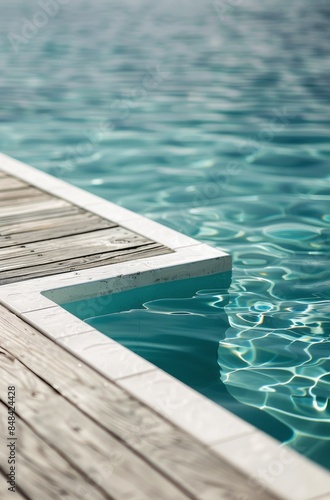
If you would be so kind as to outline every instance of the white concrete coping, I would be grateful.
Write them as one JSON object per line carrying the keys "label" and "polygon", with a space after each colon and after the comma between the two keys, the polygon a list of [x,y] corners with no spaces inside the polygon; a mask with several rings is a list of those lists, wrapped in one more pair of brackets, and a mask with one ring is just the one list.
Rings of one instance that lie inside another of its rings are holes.
{"label": "white concrete coping", "polygon": [[173,253],[164,255],[41,278],[0,286],[0,302],[31,325],[119,386],[124,388],[145,404],[179,427],[185,430],[246,475],[257,490],[271,490],[278,498],[292,500],[330,500],[330,474],[318,465],[290,449],[192,389],[69,313],[54,302],[61,298],[62,303],[108,294],[116,286],[116,291],[159,282],[231,271],[231,259],[228,254],[208,246],[139,215],[93,195],[0,153],[0,170],[23,180],[32,185],[84,208],[163,244],[172,249]]}

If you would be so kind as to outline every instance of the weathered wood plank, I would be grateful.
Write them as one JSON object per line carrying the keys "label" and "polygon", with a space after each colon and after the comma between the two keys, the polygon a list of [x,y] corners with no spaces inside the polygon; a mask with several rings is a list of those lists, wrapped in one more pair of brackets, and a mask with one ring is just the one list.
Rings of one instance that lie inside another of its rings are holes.
{"label": "weathered wood plank", "polygon": [[24,188],[4,191],[0,191],[0,206],[5,206],[9,207],[11,205],[15,206],[18,204],[24,204],[29,203],[32,201],[51,199],[51,195],[41,191],[39,189],[32,187],[26,187]]}
{"label": "weathered wood plank", "polygon": [[[59,499],[66,498],[70,499],[99,500],[111,499],[112,497],[101,492],[97,486],[89,481],[32,431],[18,416],[16,420],[17,434],[19,437],[17,448],[17,461],[19,465],[17,471],[18,476],[17,483],[25,494],[32,499]],[[7,413],[7,409],[4,404],[0,403],[0,417],[1,421],[5,420]],[[3,427],[1,427],[0,433],[2,443],[6,438]]]}
{"label": "weathered wood plank", "polygon": [[98,254],[74,259],[69,259],[65,261],[55,262],[51,264],[37,265],[26,268],[21,268],[0,272],[0,285],[2,285],[34,278],[47,276],[96,267],[108,265],[150,257],[158,255],[162,255],[173,252],[157,243],[151,243],[132,248],[125,248],[125,252],[122,249],[102,254]]}
{"label": "weathered wood plank", "polygon": [[59,224],[63,217],[72,216],[86,212],[79,207],[73,206],[63,200],[53,200],[61,202],[56,204],[52,203],[50,207],[48,203],[40,209],[39,204],[35,205],[36,210],[23,211],[20,206],[20,212],[11,208],[11,212],[3,216],[0,216],[0,228],[10,226],[10,227],[21,224],[32,224],[44,221],[52,218],[59,219]]}
{"label": "weathered wood plank", "polygon": [[[22,182],[17,184],[12,176],[4,176],[2,179],[4,188],[0,192],[0,284],[4,284],[82,269],[156,255],[170,253],[169,249],[150,241],[107,220]],[[113,229],[113,235],[106,232]]]}
{"label": "weathered wood plank", "polygon": [[[82,209],[72,213],[70,210],[60,216],[57,214],[53,215],[53,213],[49,212],[46,217],[31,221],[30,219],[25,220],[17,219],[6,225],[2,223],[0,226],[0,236],[18,236],[32,232],[37,232],[47,230],[55,230],[59,227],[69,226],[70,225],[74,227],[78,224],[88,223],[92,222],[105,224],[109,224],[109,227],[114,227],[116,224],[104,219],[99,216]],[[88,233],[88,230],[84,231]]]}
{"label": "weathered wood plank", "polygon": [[24,198],[33,200],[34,198],[38,198],[42,195],[45,195],[40,190],[33,187],[24,186],[19,189],[12,189],[0,191],[0,203],[6,202],[4,206],[16,205],[16,201],[18,201]]}
{"label": "weathered wood plank", "polygon": [[34,213],[36,212],[41,213],[45,210],[49,210],[56,209],[63,207],[71,207],[72,205],[64,200],[57,198],[52,198],[42,194],[38,200],[35,197],[31,202],[31,199],[24,199],[21,204],[15,204],[15,206],[8,206],[8,203],[0,204],[0,218],[10,216],[17,216],[21,217],[23,214]]}
{"label": "weathered wood plank", "polygon": [[75,258],[104,253],[140,246],[151,242],[144,237],[119,226],[112,228],[55,239],[18,246],[0,249],[0,268],[5,271],[6,270],[29,267],[35,265],[50,264],[54,262],[64,261],[69,258],[73,259]]}
{"label": "weathered wood plank", "polygon": [[[5,495],[10,492],[8,492],[8,485],[6,481],[5,473],[2,473],[0,468],[0,499],[5,498]],[[1,443],[1,446],[3,446],[3,443]],[[2,449],[2,454],[3,452],[3,447]],[[8,465],[7,463],[6,465]]]}
{"label": "weathered wood plank", "polygon": [[66,459],[69,463],[73,462],[76,468],[91,481],[95,482],[104,493],[110,493],[113,498],[120,500],[128,498],[140,499],[155,498],[170,500],[174,498],[178,500],[189,498],[149,464],[76,408],[16,359],[9,355],[6,350],[0,348],[1,361],[0,370],[0,379],[5,386],[11,385],[14,378],[19,398],[17,409],[17,415],[31,427],[33,431]]}
{"label": "weathered wood plank", "polygon": [[0,345],[42,379],[102,427],[126,443],[142,457],[178,485],[190,493],[193,498],[212,500],[243,498],[249,500],[275,500],[267,491],[256,491],[246,478],[188,434],[178,429],[142,404],[129,396],[126,392],[74,358],[71,354],[65,351],[1,306],[0,307]]}
{"label": "weathered wood plank", "polygon": [[0,225],[0,248],[4,248],[19,245],[25,245],[29,243],[33,243],[73,235],[84,233],[90,233],[94,231],[108,228],[115,227],[115,224],[90,213],[86,212],[85,213],[67,217],[64,217],[60,220],[56,218],[32,223],[12,225],[6,228]]}
{"label": "weathered wood plank", "polygon": [[15,190],[25,188],[27,188],[28,185],[24,182],[14,177],[0,177],[1,178],[0,183],[0,193],[4,191]]}
{"label": "weathered wood plank", "polygon": [[8,473],[8,464],[4,471],[1,471],[1,463],[0,466],[0,499],[3,500],[25,500],[28,498],[20,492],[17,487],[15,493],[8,491],[8,488],[7,479],[4,475]]}

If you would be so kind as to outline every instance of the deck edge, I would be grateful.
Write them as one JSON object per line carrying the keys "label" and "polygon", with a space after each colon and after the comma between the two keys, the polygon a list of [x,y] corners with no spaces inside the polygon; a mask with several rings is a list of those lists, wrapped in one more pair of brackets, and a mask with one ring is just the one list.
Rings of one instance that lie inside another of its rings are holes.
{"label": "deck edge", "polygon": [[[272,492],[279,497],[294,500],[310,500],[330,494],[330,475],[326,470],[290,449],[282,446],[275,440],[203,396],[145,360],[65,311],[42,293],[49,290],[68,288],[72,289],[77,285],[94,285],[102,281],[106,290],[108,280],[119,275],[123,278],[130,276],[156,273],[160,280],[224,272],[231,270],[231,257],[227,254],[163,226],[144,217],[84,191],[0,153],[0,170],[25,181],[30,184],[150,238],[154,239],[173,250],[171,254],[73,272],[6,285],[0,286],[0,303],[99,372],[125,389],[175,425],[184,429],[238,469],[244,472],[256,486]],[[103,342],[107,360],[112,352],[113,365],[92,353],[96,338]],[[281,458],[281,451],[285,448],[285,459]],[[247,458],[239,458],[242,454],[242,447]],[[193,415],[193,419],[187,420],[187,414]]]}

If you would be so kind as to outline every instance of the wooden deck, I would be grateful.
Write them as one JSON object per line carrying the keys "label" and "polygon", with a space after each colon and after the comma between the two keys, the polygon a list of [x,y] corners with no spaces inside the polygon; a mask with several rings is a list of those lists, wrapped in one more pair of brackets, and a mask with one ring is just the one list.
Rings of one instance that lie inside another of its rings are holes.
{"label": "wooden deck", "polygon": [[[276,498],[235,469],[208,447],[130,395],[120,386],[104,377],[1,305],[0,308],[0,499],[12,498],[37,500],[60,499],[178,500],[182,499],[229,500],[270,500]],[[0,285],[77,270],[173,252],[165,246],[147,239],[72,204],[0,172]],[[16,387],[17,485],[15,496],[7,489],[8,459],[8,399],[7,394],[9,385]]]}
{"label": "wooden deck", "polygon": [[[265,491],[258,492],[246,478],[192,437],[170,423],[127,394],[124,390],[103,377],[0,305],[0,371],[1,389],[0,420],[3,424],[7,418],[7,386],[16,385],[17,421],[17,498],[42,499],[161,499],[176,500],[188,498],[209,499],[231,499],[266,500],[274,498]],[[8,434],[6,425],[1,425],[1,439],[0,470],[3,476],[8,472],[7,455],[3,452]],[[0,477],[0,499],[12,498],[11,493],[5,493],[4,479]]]}
{"label": "wooden deck", "polygon": [[40,190],[14,177],[0,173],[0,285],[38,277],[68,272],[169,253],[172,251],[166,247],[74,205]]}

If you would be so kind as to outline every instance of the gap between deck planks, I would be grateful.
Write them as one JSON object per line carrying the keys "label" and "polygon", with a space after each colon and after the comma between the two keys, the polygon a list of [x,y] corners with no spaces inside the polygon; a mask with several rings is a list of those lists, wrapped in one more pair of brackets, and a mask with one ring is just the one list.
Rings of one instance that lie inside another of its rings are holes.
{"label": "gap between deck planks", "polygon": [[0,285],[46,276],[99,266],[170,253],[173,251],[159,243],[150,240],[125,228],[32,186],[14,177],[2,174],[0,178]]}
{"label": "gap between deck planks", "polygon": [[[41,498],[65,498],[64,491],[83,499],[97,498],[172,499],[190,498],[213,500],[244,498],[250,500],[275,500],[266,490],[256,491],[246,477],[191,436],[182,431],[129,395],[124,390],[105,378],[54,343],[0,305],[0,367],[1,395],[0,420],[5,420],[6,387],[13,384],[17,387],[18,428],[19,452],[18,483],[23,493],[34,500]],[[1,458],[0,467],[3,473],[7,467]],[[77,495],[78,484],[82,488]],[[42,487],[44,496],[39,494]]]}

